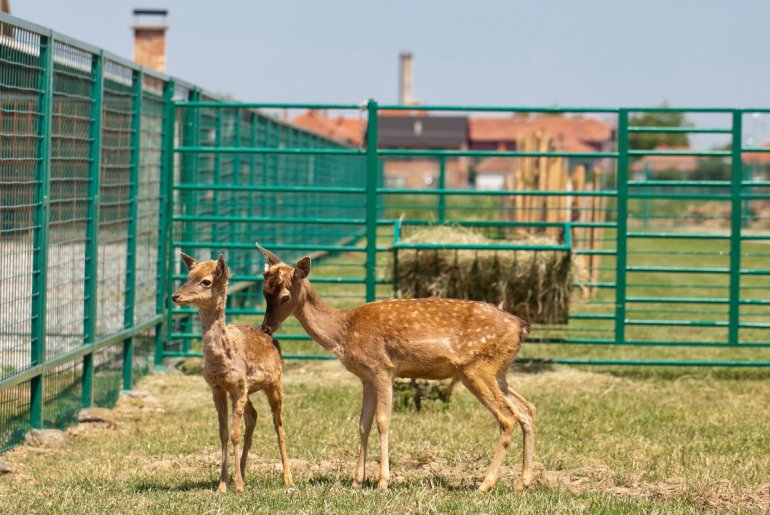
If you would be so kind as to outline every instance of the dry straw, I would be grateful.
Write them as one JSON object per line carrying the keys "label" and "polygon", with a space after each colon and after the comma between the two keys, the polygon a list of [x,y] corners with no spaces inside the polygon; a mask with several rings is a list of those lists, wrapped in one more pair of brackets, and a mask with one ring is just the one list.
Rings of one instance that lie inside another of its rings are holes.
{"label": "dry straw", "polygon": [[[576,272],[569,253],[565,251],[425,249],[399,249],[398,253],[396,286],[404,298],[440,297],[479,300],[497,304],[502,301],[504,309],[534,323],[566,323]],[[540,245],[559,244],[551,237],[525,235],[520,239],[504,241],[490,239],[481,233],[465,227],[455,226],[430,226],[416,230],[401,242],[409,243],[464,244],[482,245],[507,243]]]}

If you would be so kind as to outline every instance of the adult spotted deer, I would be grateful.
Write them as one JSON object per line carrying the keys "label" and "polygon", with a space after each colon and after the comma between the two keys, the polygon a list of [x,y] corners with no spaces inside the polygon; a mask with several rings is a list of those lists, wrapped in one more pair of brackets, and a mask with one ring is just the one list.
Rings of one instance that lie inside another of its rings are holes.
{"label": "adult spotted deer", "polygon": [[293,314],[312,338],[327,350],[335,354],[346,368],[362,381],[363,396],[359,427],[360,447],[354,484],[359,487],[364,481],[368,439],[375,412],[380,436],[381,454],[378,487],[386,490],[389,481],[388,436],[392,403],[392,384],[395,377],[459,380],[491,411],[499,423],[500,438],[487,474],[479,489],[484,492],[494,486],[516,423],[520,424],[523,434],[523,464],[516,491],[522,491],[531,484],[536,412],[535,407],[507,386],[506,373],[529,330],[529,325],[521,319],[487,303],[472,301],[431,298],[372,302],[350,310],[336,310],[322,301],[308,282],[311,265],[310,257],[301,258],[294,267],[283,263],[280,258],[256,244],[266,259],[263,290],[267,306],[262,328],[267,334],[276,331],[284,320]]}
{"label": "adult spotted deer", "polygon": [[[284,483],[291,486],[292,482],[285,447],[285,432],[283,426],[283,392],[281,382],[282,361],[278,343],[274,338],[254,327],[248,325],[232,326],[225,323],[226,290],[231,274],[222,255],[216,260],[199,262],[182,252],[181,257],[188,270],[187,282],[171,298],[178,306],[191,305],[198,308],[203,331],[204,377],[211,388],[218,417],[221,446],[221,468],[218,491],[226,492],[228,475],[228,420],[227,396],[232,401],[232,432],[230,436],[234,450],[236,491],[243,491],[246,463],[257,418],[257,413],[248,395],[258,391],[265,391],[272,412],[283,468]],[[239,457],[239,446],[241,435],[241,422],[245,415],[245,437],[243,443],[243,454]]]}

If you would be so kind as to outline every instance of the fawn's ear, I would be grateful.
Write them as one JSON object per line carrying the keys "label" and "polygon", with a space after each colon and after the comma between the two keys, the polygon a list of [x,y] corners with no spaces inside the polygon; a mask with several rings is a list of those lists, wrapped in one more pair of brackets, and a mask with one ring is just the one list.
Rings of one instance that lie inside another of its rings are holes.
{"label": "fawn's ear", "polygon": [[182,252],[180,252],[181,258],[186,267],[188,271],[191,271],[198,263],[195,259],[188,255]]}
{"label": "fawn's ear", "polygon": [[229,270],[226,264],[223,254],[219,254],[216,267],[215,276],[217,280],[223,280],[227,281],[232,277],[232,273]]}
{"label": "fawn's ear", "polygon": [[265,257],[266,265],[272,266],[283,262],[278,256],[273,253],[262,247],[257,243],[255,241],[255,244],[260,251]]}
{"label": "fawn's ear", "polygon": [[299,274],[300,278],[305,278],[309,276],[311,267],[311,257],[304,257],[298,261],[295,268]]}

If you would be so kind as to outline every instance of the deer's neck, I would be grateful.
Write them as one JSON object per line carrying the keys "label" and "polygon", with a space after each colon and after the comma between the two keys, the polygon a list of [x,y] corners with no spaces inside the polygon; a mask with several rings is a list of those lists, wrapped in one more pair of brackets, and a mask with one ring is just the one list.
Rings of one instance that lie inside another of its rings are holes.
{"label": "deer's neck", "polygon": [[345,312],[335,309],[323,302],[305,279],[299,304],[294,314],[307,333],[318,343],[327,350],[338,356],[344,351],[345,339],[345,332],[347,324],[347,319]]}
{"label": "deer's neck", "polygon": [[203,346],[204,354],[208,354],[214,351],[229,350],[229,344],[226,329],[226,322],[224,310],[225,304],[225,298],[223,298],[210,308],[200,308],[199,310],[203,335]]}

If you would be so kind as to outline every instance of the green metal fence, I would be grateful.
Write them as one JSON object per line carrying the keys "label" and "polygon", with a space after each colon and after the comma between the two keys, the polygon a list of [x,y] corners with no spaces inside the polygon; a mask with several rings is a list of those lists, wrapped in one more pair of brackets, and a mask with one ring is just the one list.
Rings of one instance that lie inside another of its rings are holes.
{"label": "green metal fence", "polygon": [[[180,249],[201,259],[224,252],[235,275],[229,296],[227,316],[258,324],[262,314],[262,257],[253,247],[256,240],[289,261],[308,254],[314,256],[313,282],[322,297],[341,308],[395,295],[392,276],[397,250],[437,251],[439,245],[415,246],[398,239],[428,222],[482,227],[504,239],[517,221],[511,219],[511,198],[602,198],[603,220],[560,221],[564,241],[529,249],[535,252],[568,252],[574,261],[594,256],[594,275],[579,279],[578,288],[595,292],[583,299],[578,291],[565,324],[537,324],[522,358],[577,364],[770,365],[770,269],[768,262],[770,183],[766,175],[743,172],[745,153],[767,153],[768,149],[741,146],[743,118],[762,109],[689,109],[688,113],[716,116],[719,125],[702,127],[639,127],[632,120],[646,109],[609,109],[421,106],[434,117],[446,113],[524,113],[605,116],[618,128],[612,148],[588,152],[541,152],[381,148],[377,131],[381,112],[407,109],[402,106],[356,105],[247,104],[224,102],[187,83],[148,71],[99,49],[11,17],[0,14],[0,263],[0,448],[19,443],[27,427],[64,427],[82,406],[109,405],[121,390],[166,358],[200,355],[200,328],[193,310],[172,306],[168,295],[185,277],[177,259]],[[599,164],[606,170],[595,188],[582,191],[502,190],[488,191],[446,186],[461,160],[542,158],[555,156]],[[630,174],[633,162],[645,155],[691,155],[721,159],[729,166],[727,180],[667,180]],[[363,144],[351,147],[300,129],[270,114],[302,109],[339,112],[359,121]],[[724,136],[731,150],[641,150],[631,145],[633,133],[671,131]],[[438,169],[437,189],[385,188],[384,174],[395,162],[414,159],[432,160]],[[280,333],[286,358],[329,359],[295,323]],[[518,244],[504,241],[494,247],[498,252],[517,252]],[[585,246],[586,234],[602,232],[598,247]],[[692,205],[711,214],[691,216]]]}
{"label": "green metal fence", "polygon": [[159,222],[165,210],[163,136],[175,88],[171,80],[118,57],[45,28],[0,13],[0,260],[3,270],[0,279],[0,449],[19,443],[28,427],[62,427],[72,421],[80,407],[112,404],[121,388],[131,388],[134,378],[151,370],[155,348],[162,348],[161,332],[165,291],[158,287],[166,260],[165,246],[160,244]]}
{"label": "green metal fence", "polygon": [[[603,230],[604,236],[597,247],[587,248],[576,231],[573,259],[593,255],[602,257],[594,278],[578,280],[578,286],[599,291],[587,299],[575,299],[567,324],[536,325],[525,358],[577,364],[700,365],[770,366],[770,299],[767,295],[770,222],[748,229],[749,205],[770,200],[769,181],[743,176],[743,154],[769,150],[741,146],[743,118],[759,109],[688,109],[679,111],[717,117],[722,127],[644,127],[632,125],[633,116],[658,109],[617,109],[426,106],[419,108],[436,116],[446,112],[523,113],[606,116],[617,126],[616,140],[610,150],[583,152],[546,151],[542,152],[379,148],[376,128],[380,111],[412,110],[407,106],[379,106],[372,100],[366,106],[366,144],[364,148],[318,147],[300,140],[238,144],[210,136],[211,145],[184,144],[168,151],[185,157],[251,159],[255,156],[291,156],[300,168],[321,157],[331,158],[333,188],[305,174],[276,176],[264,187],[244,178],[234,182],[184,181],[174,189],[198,192],[199,198],[222,191],[254,191],[279,200],[282,206],[301,206],[300,211],[258,209],[260,217],[215,217],[190,211],[188,206],[172,206],[174,220],[191,224],[185,229],[176,226],[172,246],[191,252],[197,249],[251,252],[251,259],[260,259],[251,249],[255,240],[290,260],[306,253],[323,251],[321,265],[314,269],[314,283],[323,295],[341,308],[395,295],[388,273],[394,248],[407,248],[393,239],[394,228],[447,222],[473,225],[478,220],[507,225],[506,200],[515,197],[605,197],[605,221],[572,221],[570,230]],[[601,163],[607,170],[599,188],[583,191],[504,190],[489,191],[445,188],[447,161],[460,159],[557,157]],[[646,155],[725,159],[728,180],[658,180],[628,176],[632,162]],[[382,170],[391,160],[432,159],[439,163],[439,188],[383,188]],[[630,145],[633,133],[723,134],[732,150],[671,149],[641,150]],[[336,110],[354,118],[363,105],[331,105],[219,104],[215,102],[190,102],[177,104],[182,111],[219,110],[219,117],[255,108]],[[295,323],[278,337],[294,341],[290,357],[325,358]],[[681,223],[693,203],[722,212],[705,218],[719,223],[709,226],[696,221]],[[261,312],[259,295],[229,312],[257,323]],[[229,224],[229,234],[215,246],[201,227],[212,220]],[[199,333],[173,330],[169,341],[200,337]],[[339,213],[329,206],[354,206],[357,214]],[[259,284],[261,277],[257,274],[240,277],[244,281]],[[311,226],[314,236],[325,239],[311,242],[306,229]],[[495,247],[502,251],[517,247],[505,242]],[[195,348],[187,346],[181,354],[197,354]],[[426,252],[443,246],[420,245]],[[262,261],[248,264],[258,270]],[[343,168],[354,172],[337,175]]]}

